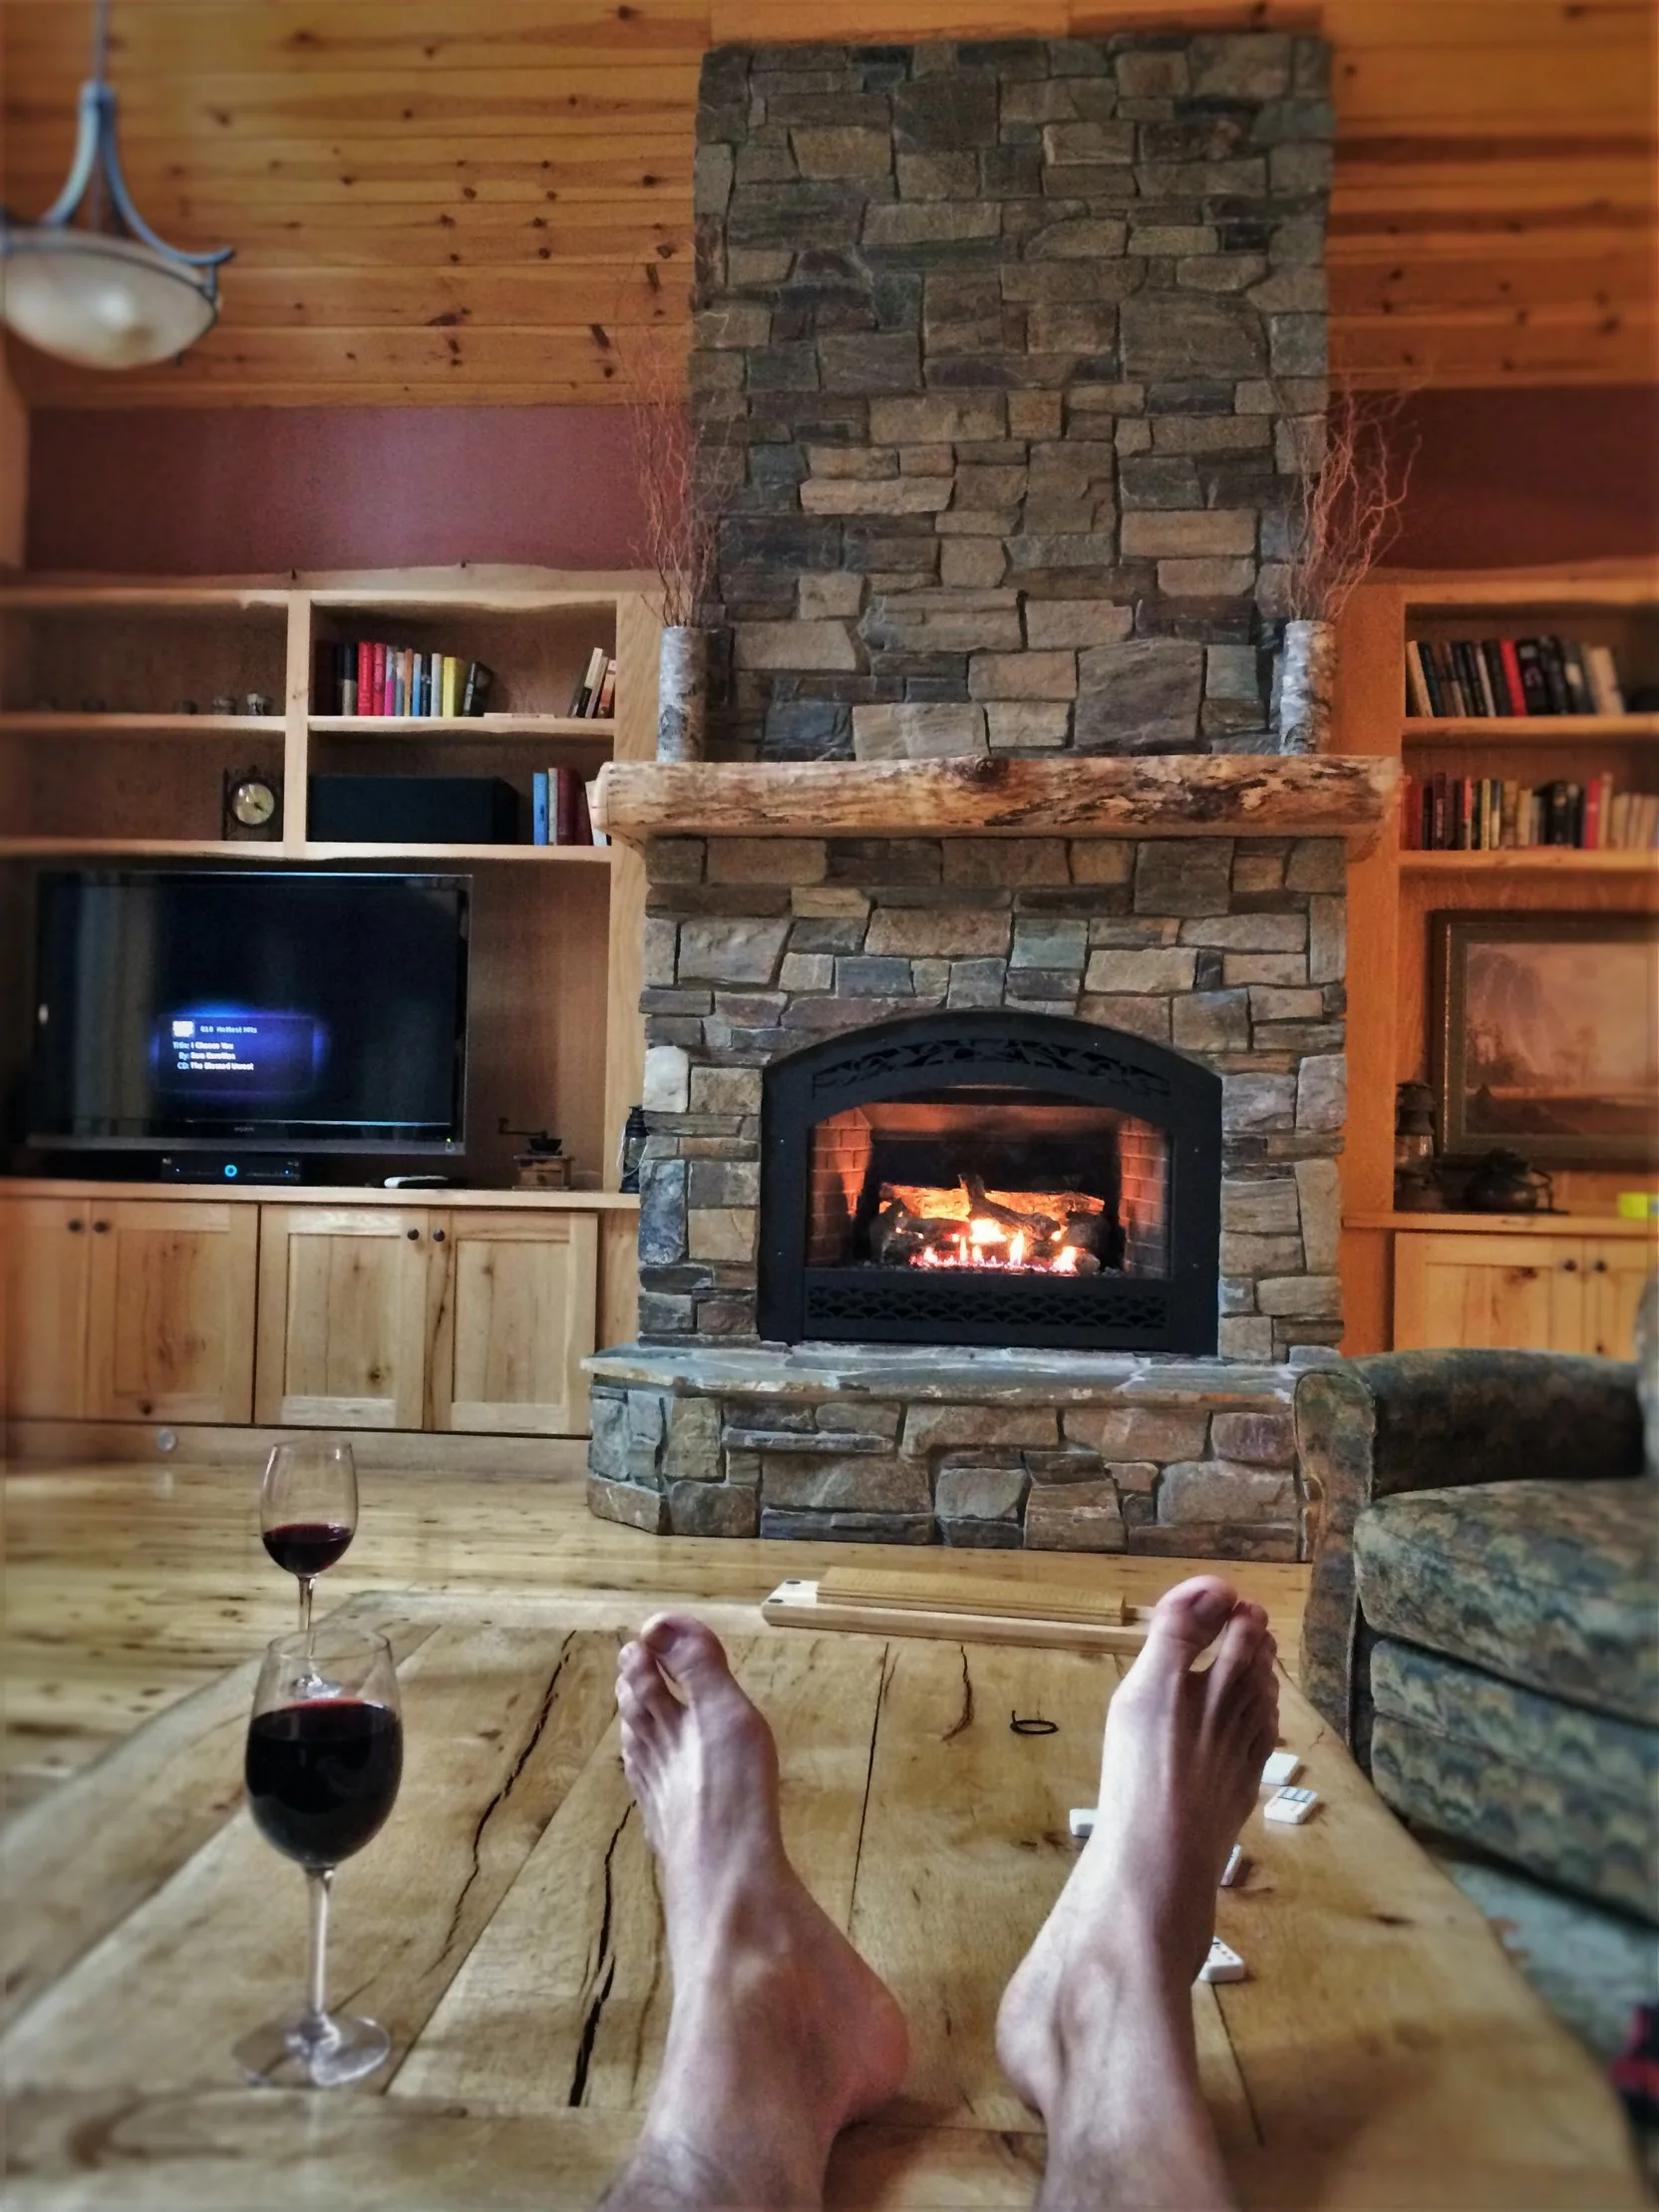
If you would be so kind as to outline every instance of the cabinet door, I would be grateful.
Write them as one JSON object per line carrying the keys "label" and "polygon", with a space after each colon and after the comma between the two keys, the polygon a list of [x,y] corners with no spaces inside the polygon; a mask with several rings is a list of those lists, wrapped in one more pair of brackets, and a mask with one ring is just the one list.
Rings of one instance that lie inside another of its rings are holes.
{"label": "cabinet door", "polygon": [[84,1416],[89,1285],[89,1203],[81,1199],[23,1198],[0,1202],[0,1235],[4,1240],[0,1291],[4,1297],[5,1410],[14,1418],[80,1418]]}
{"label": "cabinet door", "polygon": [[425,1210],[274,1205],[261,1207],[256,1417],[263,1424],[418,1429],[423,1423],[430,1238]]}
{"label": "cabinet door", "polygon": [[1584,1283],[1577,1240],[1513,1235],[1402,1232],[1395,1239],[1394,1348],[1498,1347],[1572,1351],[1581,1348],[1584,1331]]}
{"label": "cabinet door", "polygon": [[1645,1239],[1591,1239],[1581,1248],[1584,1279],[1585,1322],[1582,1350],[1627,1361],[1634,1356],[1634,1330],[1636,1313],[1645,1284],[1659,1262],[1659,1252]]}
{"label": "cabinet door", "polygon": [[447,1215],[440,1226],[447,1259],[434,1344],[429,1397],[431,1427],[441,1430],[552,1434],[584,1434],[587,1427],[587,1383],[579,1362],[595,1348],[597,1224],[593,1215],[573,1213],[457,1212]]}
{"label": "cabinet door", "polygon": [[258,1221],[255,1206],[210,1201],[95,1201],[89,1209],[91,1266],[87,1375],[87,1412],[93,1418],[245,1424],[251,1417]]}

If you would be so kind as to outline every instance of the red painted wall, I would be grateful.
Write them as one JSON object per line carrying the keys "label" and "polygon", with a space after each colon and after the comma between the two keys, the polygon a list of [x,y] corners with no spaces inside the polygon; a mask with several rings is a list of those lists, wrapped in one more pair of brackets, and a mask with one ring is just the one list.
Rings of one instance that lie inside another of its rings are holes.
{"label": "red painted wall", "polygon": [[[38,413],[32,422],[27,560],[32,568],[152,573],[218,573],[483,561],[529,562],[563,568],[640,565],[626,418],[620,409],[530,408],[234,410]],[[1635,387],[1425,393],[1410,400],[1401,418],[1401,436],[1420,440],[1403,532],[1388,556],[1392,563],[1432,567],[1522,565],[1646,553],[1659,547],[1659,394]]]}

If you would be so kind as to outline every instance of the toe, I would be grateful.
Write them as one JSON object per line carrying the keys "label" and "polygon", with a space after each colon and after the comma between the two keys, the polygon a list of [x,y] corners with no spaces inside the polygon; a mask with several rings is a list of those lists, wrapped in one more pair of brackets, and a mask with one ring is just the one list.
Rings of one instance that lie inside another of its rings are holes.
{"label": "toe", "polygon": [[688,1698],[694,1702],[711,1691],[723,1688],[733,1680],[727,1656],[719,1638],[702,1623],[688,1616],[666,1614],[653,1617],[641,1632],[640,1642],[656,1664],[682,1686]]}
{"label": "toe", "polygon": [[636,1641],[625,1647],[618,1661],[618,1700],[620,1705],[624,1692],[629,1695],[638,1714],[660,1729],[671,1725],[679,1713],[679,1704],[656,1659],[643,1641]]}
{"label": "toe", "polygon": [[1145,1645],[1130,1671],[1127,1681],[1163,1679],[1183,1675],[1226,1625],[1237,1603],[1234,1591],[1221,1578],[1207,1575],[1188,1579],[1165,1594],[1154,1610]]}
{"label": "toe", "polygon": [[1222,1632],[1206,1684],[1211,1703],[1232,1702],[1259,1661],[1267,1632],[1267,1616],[1263,1608],[1247,1601],[1236,1605]]}

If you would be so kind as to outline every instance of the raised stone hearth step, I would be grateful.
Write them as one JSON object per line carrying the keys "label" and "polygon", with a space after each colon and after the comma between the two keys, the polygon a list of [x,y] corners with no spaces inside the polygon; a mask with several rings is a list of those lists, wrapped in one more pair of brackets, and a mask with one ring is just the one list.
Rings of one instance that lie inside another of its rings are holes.
{"label": "raised stone hearth step", "polygon": [[594,1381],[589,1503],[595,1514],[657,1533],[1274,1559],[1302,1556],[1306,1499],[1298,1468],[1291,1400],[1300,1362],[1273,1366],[1119,1355],[878,1347],[662,1347],[624,1344],[587,1362]]}

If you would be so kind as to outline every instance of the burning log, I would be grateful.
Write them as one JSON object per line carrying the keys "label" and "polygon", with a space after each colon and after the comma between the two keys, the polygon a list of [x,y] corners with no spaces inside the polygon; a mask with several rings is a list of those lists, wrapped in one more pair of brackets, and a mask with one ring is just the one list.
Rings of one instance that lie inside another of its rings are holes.
{"label": "burning log", "polygon": [[1021,1211],[992,1201],[988,1195],[982,1178],[974,1174],[960,1177],[962,1186],[967,1192],[972,1216],[989,1219],[1010,1230],[1023,1230],[1029,1236],[1045,1240],[1058,1237],[1063,1227],[1062,1221],[1037,1211]]}

